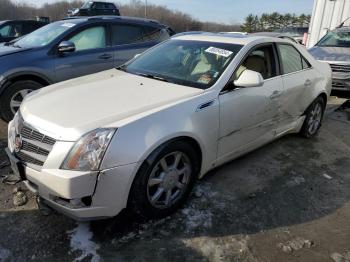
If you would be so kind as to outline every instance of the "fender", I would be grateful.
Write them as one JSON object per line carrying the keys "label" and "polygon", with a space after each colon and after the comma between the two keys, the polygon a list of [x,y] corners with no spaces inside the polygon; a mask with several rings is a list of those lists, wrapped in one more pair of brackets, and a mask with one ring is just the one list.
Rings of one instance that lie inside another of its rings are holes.
{"label": "fender", "polygon": [[33,77],[40,78],[42,81],[47,83],[47,85],[53,84],[55,82],[44,75],[40,73],[32,71],[20,71],[4,77],[2,80],[0,78],[0,96],[8,86],[12,83],[12,79],[14,79],[20,77],[26,77],[30,78],[31,76]]}

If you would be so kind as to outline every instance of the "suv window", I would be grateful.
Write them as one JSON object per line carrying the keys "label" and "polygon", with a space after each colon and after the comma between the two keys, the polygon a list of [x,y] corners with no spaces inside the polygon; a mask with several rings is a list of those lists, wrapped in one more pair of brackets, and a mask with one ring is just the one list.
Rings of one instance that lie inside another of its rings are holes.
{"label": "suv window", "polygon": [[14,23],[16,24],[10,24],[5,26],[0,29],[0,33],[2,37],[20,37],[22,34],[22,24],[18,23]]}
{"label": "suv window", "polygon": [[110,3],[107,3],[106,5],[106,9],[116,9],[115,5]]}
{"label": "suv window", "polygon": [[144,41],[163,41],[169,38],[169,34],[166,29],[162,29],[146,26],[145,26],[143,30],[144,30],[144,37],[143,35]]}
{"label": "suv window", "polygon": [[102,26],[98,26],[96,27],[92,27],[84,30],[75,35],[68,40],[74,43],[76,47],[76,51],[78,51],[90,49],[94,49],[106,47],[106,35],[105,28]]}
{"label": "suv window", "polygon": [[311,67],[310,63],[303,57],[297,49],[290,45],[283,44],[279,44],[278,47],[280,55],[281,62],[284,74],[287,74],[303,70]]}
{"label": "suv window", "polygon": [[138,43],[143,41],[143,36],[142,27],[138,26],[130,25],[113,25],[112,28],[112,41],[113,45],[120,45],[127,44]]}
{"label": "suv window", "polygon": [[274,49],[272,45],[262,46],[257,48],[250,52],[248,56],[240,66],[237,70],[235,74],[235,79],[238,79],[242,72],[247,69],[258,72],[262,75],[264,79],[268,79],[277,76],[276,64],[274,52]]}

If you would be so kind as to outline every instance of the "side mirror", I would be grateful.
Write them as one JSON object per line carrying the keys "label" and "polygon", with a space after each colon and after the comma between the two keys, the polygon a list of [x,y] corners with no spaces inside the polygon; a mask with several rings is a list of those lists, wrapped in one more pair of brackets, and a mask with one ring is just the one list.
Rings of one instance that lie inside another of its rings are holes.
{"label": "side mirror", "polygon": [[58,47],[58,52],[62,54],[65,53],[74,52],[76,48],[74,43],[69,41],[64,41],[60,43]]}
{"label": "side mirror", "polygon": [[263,85],[264,81],[264,80],[261,74],[257,72],[250,70],[246,69],[246,70],[242,72],[242,73],[238,79],[234,81],[234,85],[238,87],[258,87]]}

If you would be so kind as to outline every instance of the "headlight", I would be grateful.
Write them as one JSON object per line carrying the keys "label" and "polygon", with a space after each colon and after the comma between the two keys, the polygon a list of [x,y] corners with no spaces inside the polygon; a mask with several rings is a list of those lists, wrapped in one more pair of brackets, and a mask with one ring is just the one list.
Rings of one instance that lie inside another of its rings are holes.
{"label": "headlight", "polygon": [[81,137],[79,141],[73,147],[63,163],[61,169],[71,170],[86,171],[98,171],[99,167],[105,152],[115,132],[115,129],[98,129],[88,133]]}

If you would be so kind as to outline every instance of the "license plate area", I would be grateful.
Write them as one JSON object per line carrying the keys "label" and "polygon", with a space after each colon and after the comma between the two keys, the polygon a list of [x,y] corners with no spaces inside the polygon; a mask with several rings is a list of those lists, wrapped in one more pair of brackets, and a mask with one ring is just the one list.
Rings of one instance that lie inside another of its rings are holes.
{"label": "license plate area", "polygon": [[5,150],[11,165],[11,168],[14,174],[18,179],[22,180],[26,180],[25,171],[24,166],[19,159],[18,159],[12,154],[8,148],[5,149]]}

